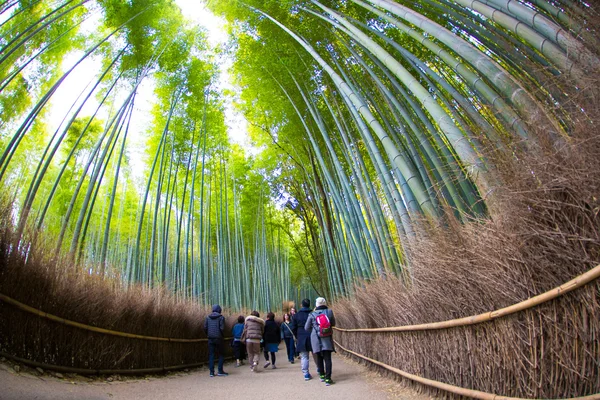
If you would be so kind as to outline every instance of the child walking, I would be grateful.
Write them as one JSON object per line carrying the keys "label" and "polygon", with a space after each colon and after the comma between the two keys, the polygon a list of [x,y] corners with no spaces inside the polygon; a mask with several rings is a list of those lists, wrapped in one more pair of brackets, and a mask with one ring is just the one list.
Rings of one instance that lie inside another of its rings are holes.
{"label": "child walking", "polygon": [[236,367],[242,366],[245,356],[244,345],[241,340],[244,328],[245,319],[241,314],[238,318],[237,322],[232,329],[232,333],[233,339],[232,345],[234,358],[236,359]]}

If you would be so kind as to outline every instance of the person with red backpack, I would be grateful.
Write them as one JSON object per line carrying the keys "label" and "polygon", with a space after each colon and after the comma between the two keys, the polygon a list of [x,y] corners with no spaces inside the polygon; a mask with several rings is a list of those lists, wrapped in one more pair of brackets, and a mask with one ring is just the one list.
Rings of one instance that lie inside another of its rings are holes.
{"label": "person with red backpack", "polygon": [[330,386],[334,383],[331,378],[332,370],[332,362],[331,355],[335,350],[332,336],[333,332],[333,326],[335,326],[335,318],[332,310],[328,309],[326,301],[323,297],[316,298],[316,307],[313,313],[310,314],[305,325],[305,330],[311,333],[311,344],[312,350],[316,357],[317,368],[320,373],[320,379],[325,382],[326,386]]}

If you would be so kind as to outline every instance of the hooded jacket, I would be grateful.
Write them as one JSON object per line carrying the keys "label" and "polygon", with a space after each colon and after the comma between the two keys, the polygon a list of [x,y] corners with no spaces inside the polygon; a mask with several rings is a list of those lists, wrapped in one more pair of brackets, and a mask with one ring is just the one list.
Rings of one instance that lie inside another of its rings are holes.
{"label": "hooded jacket", "polygon": [[204,330],[206,334],[208,339],[222,339],[225,327],[225,318],[221,314],[222,308],[218,305],[214,305],[212,311],[213,311],[205,320],[204,326]]}
{"label": "hooded jacket", "polygon": [[244,329],[246,332],[246,337],[245,335],[246,340],[252,339],[254,341],[259,342],[263,337],[265,322],[263,319],[251,315],[246,317]]}

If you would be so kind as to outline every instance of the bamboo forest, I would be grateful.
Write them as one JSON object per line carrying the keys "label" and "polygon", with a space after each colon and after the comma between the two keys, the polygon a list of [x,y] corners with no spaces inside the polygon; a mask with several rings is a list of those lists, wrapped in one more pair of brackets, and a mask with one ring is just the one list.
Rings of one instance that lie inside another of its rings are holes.
{"label": "bamboo forest", "polygon": [[[393,368],[440,383],[430,393],[448,397],[446,385],[462,388],[449,396],[541,398],[596,398],[600,392],[600,282],[600,96],[600,7],[595,1],[567,0],[0,0],[0,356],[37,366],[118,371],[157,368],[159,351],[162,370],[199,364],[208,351],[125,343],[127,335],[192,339],[205,336],[199,324],[214,303],[223,307],[229,329],[240,312],[283,313],[307,299],[325,298],[336,314],[335,343],[366,364],[375,360]],[[125,332],[113,341],[100,338],[101,330]],[[52,323],[65,332],[51,340]],[[85,334],[79,325],[94,327]]]}

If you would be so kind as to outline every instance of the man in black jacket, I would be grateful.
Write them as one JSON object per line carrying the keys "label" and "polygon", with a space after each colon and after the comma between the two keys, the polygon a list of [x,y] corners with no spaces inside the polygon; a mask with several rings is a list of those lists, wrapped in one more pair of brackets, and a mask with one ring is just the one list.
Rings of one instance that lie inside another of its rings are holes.
{"label": "man in black jacket", "polygon": [[291,328],[297,340],[296,349],[300,354],[301,358],[301,368],[304,375],[304,379],[307,381],[313,378],[312,377],[309,371],[309,354],[312,350],[310,336],[310,332],[307,332],[304,328],[307,320],[311,312],[309,299],[304,299],[302,302],[302,308],[296,313],[292,319]]}
{"label": "man in black jacket", "polygon": [[217,376],[229,376],[223,369],[224,358],[223,351],[223,344],[225,324],[225,319],[221,314],[222,310],[219,305],[214,305],[212,309],[213,312],[205,319],[204,329],[208,339],[209,362],[210,377],[214,377],[214,358],[216,352],[218,359],[218,371]]}

